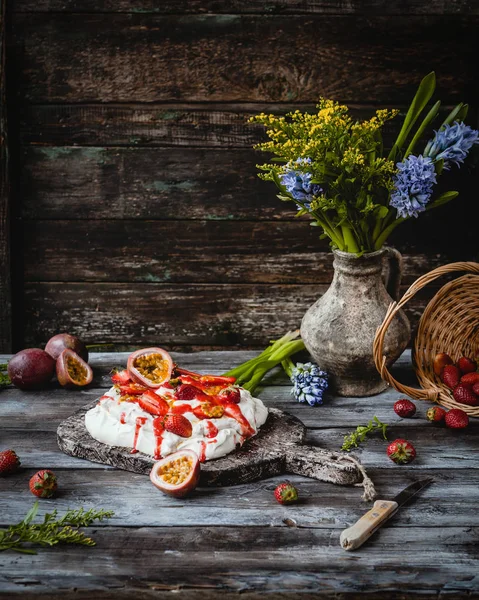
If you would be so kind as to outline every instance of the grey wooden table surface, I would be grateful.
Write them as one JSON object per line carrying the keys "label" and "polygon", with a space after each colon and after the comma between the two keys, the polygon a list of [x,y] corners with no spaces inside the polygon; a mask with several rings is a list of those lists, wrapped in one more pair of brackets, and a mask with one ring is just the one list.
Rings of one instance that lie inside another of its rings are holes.
{"label": "grey wooden table surface", "polygon": [[[382,498],[392,496],[419,477],[432,476],[435,482],[357,551],[346,553],[339,545],[339,534],[367,510],[359,488],[337,486],[301,477],[289,477],[299,489],[302,503],[287,508],[276,503],[272,494],[281,477],[233,487],[200,489],[189,499],[177,500],[164,496],[149,483],[149,478],[63,455],[56,446],[56,426],[78,408],[97,398],[110,383],[108,372],[114,366],[125,365],[127,354],[92,354],[95,379],[89,390],[69,391],[54,386],[41,392],[24,392],[11,388],[0,392],[0,449],[15,448],[23,464],[18,473],[0,479],[0,527],[20,521],[35,501],[28,489],[28,478],[39,468],[52,468],[59,478],[59,494],[54,500],[42,500],[40,514],[55,509],[99,507],[116,511],[112,520],[88,530],[98,544],[94,547],[59,547],[41,550],[35,555],[0,552],[0,598],[81,598],[98,599],[179,597],[184,598],[255,598],[268,593],[270,597],[379,598],[479,598],[479,513],[477,506],[479,475],[477,455],[479,448],[479,420],[473,420],[467,430],[456,432],[432,425],[424,419],[428,404],[419,401],[415,419],[400,419],[391,409],[399,394],[392,389],[376,397],[362,399],[329,397],[322,407],[309,407],[292,401],[289,382],[280,372],[270,376],[258,394],[267,405],[293,413],[308,426],[309,443],[333,450],[339,449],[345,434],[375,415],[390,425],[389,440],[404,436],[416,446],[418,458],[408,466],[396,466],[385,456],[386,442],[378,436],[354,452],[368,469]],[[256,354],[251,352],[203,352],[195,354],[174,354],[174,359],[185,368],[218,374]],[[397,378],[411,380],[410,354],[406,352],[395,367]]]}

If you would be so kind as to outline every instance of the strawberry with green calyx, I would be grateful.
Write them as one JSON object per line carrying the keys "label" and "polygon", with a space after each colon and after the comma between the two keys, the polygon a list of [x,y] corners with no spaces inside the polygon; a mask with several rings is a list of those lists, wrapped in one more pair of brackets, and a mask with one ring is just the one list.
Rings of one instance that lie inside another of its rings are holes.
{"label": "strawberry with green calyx", "polygon": [[416,451],[414,447],[411,443],[406,440],[402,439],[395,439],[387,448],[387,454],[390,459],[397,464],[407,464],[413,461],[416,456]]}
{"label": "strawberry with green calyx", "polygon": [[416,411],[416,407],[414,403],[407,399],[401,399],[396,401],[393,408],[397,415],[403,418],[410,418],[415,415]]}
{"label": "strawberry with green calyx", "polygon": [[433,406],[428,409],[426,413],[426,417],[429,421],[434,422],[439,422],[444,421],[445,416],[447,411],[442,408],[438,406]]}
{"label": "strawberry with green calyx", "polygon": [[17,470],[21,463],[15,451],[10,449],[0,452],[0,475],[4,475],[12,473]]}
{"label": "strawberry with green calyx", "polygon": [[29,486],[31,493],[40,498],[51,498],[56,492],[58,485],[57,478],[51,470],[42,470],[33,475],[29,482]]}
{"label": "strawberry with green calyx", "polygon": [[462,429],[467,427],[469,423],[469,418],[466,412],[460,409],[452,409],[445,415],[445,423],[447,427],[454,429]]}
{"label": "strawberry with green calyx", "polygon": [[292,504],[297,502],[299,498],[297,489],[289,482],[285,482],[280,484],[276,487],[274,491],[274,495],[278,503],[285,505],[286,504]]}

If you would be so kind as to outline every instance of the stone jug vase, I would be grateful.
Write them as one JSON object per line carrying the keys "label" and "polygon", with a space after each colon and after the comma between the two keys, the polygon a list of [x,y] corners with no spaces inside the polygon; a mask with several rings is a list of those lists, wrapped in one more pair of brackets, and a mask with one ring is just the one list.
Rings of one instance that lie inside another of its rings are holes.
{"label": "stone jug vase", "polygon": [[[334,276],[331,286],[323,296],[308,309],[301,322],[301,335],[307,349],[319,366],[330,374],[331,388],[339,395],[361,397],[375,395],[386,389],[387,385],[380,377],[373,359],[373,343],[377,329],[384,319],[387,310],[393,299],[398,300],[402,268],[402,257],[398,251],[386,247],[378,251],[360,256],[340,251],[334,250]],[[392,364],[405,349],[410,338],[410,324],[404,313],[400,310],[389,327],[386,337],[384,347],[388,365]]]}

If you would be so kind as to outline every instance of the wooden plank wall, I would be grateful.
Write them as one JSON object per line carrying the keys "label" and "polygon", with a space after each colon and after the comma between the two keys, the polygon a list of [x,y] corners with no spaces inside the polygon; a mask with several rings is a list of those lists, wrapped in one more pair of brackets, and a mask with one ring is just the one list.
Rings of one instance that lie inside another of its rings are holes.
{"label": "wooden plank wall", "polygon": [[[245,124],[248,115],[261,111],[284,112],[292,108],[313,108],[319,94],[352,104],[355,115],[368,116],[376,106],[406,106],[423,74],[436,70],[440,95],[447,107],[463,99],[471,103],[471,122],[476,126],[479,89],[477,74],[479,4],[468,0],[371,0],[363,1],[238,0],[11,0],[9,4],[9,93],[14,163],[14,271],[19,281],[14,290],[14,346],[40,345],[54,332],[69,329],[92,343],[111,342],[118,348],[154,343],[180,349],[262,345],[289,328],[296,328],[305,309],[328,287],[332,274],[330,253],[318,234],[275,197],[275,189],[257,179],[255,163],[263,159],[250,148],[264,136],[260,128]],[[392,241],[405,255],[405,286],[435,266],[456,260],[477,260],[477,176],[469,165],[452,177],[462,192],[460,201],[403,226]],[[429,289],[407,306],[414,323],[432,293]],[[393,123],[386,134],[390,140],[398,128]]]}

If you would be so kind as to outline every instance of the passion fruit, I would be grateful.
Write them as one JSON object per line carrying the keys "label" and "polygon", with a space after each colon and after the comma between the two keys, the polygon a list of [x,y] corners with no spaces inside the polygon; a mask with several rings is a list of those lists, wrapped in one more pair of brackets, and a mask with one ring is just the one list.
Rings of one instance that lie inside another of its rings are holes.
{"label": "passion fruit", "polygon": [[37,348],[29,348],[19,352],[12,357],[8,364],[8,374],[13,385],[23,390],[27,390],[40,388],[46,384],[52,379],[55,369],[55,361],[49,354],[42,350]]}
{"label": "passion fruit", "polygon": [[91,368],[77,353],[72,350],[67,348],[62,351],[57,360],[56,365],[56,370],[57,378],[60,384],[65,387],[82,387],[91,383],[93,377],[93,373]]}
{"label": "passion fruit", "polygon": [[89,356],[88,351],[84,343],[76,336],[66,333],[61,333],[52,337],[46,344],[45,351],[56,360],[57,360],[61,353],[65,349],[70,349],[77,353],[85,362],[88,362],[88,358]]}
{"label": "passion fruit", "polygon": [[150,480],[156,487],[166,494],[178,498],[182,498],[188,495],[197,487],[200,477],[200,463],[197,456],[193,451],[185,449],[176,452],[166,457],[155,463],[150,473]]}
{"label": "passion fruit", "polygon": [[160,348],[145,348],[132,353],[129,357],[127,363],[127,369],[130,375],[131,379],[147,387],[155,389],[160,387],[171,378],[171,374],[173,366],[173,362],[170,355],[164,350]]}

